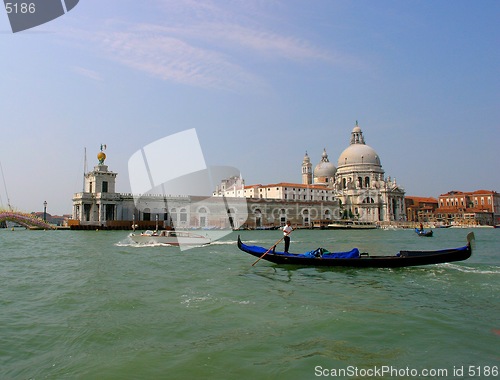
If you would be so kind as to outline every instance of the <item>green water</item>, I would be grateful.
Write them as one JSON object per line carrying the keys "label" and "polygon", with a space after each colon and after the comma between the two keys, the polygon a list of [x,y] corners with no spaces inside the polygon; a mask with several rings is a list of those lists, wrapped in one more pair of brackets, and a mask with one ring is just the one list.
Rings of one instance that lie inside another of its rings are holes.
{"label": "green water", "polygon": [[[255,258],[237,250],[235,233],[208,246],[182,251],[173,247],[137,247],[128,240],[126,231],[26,231],[0,230],[0,379],[314,379],[336,374],[338,378],[423,378],[423,371],[443,370],[428,378],[498,378],[500,359],[500,229],[475,229],[477,248],[466,262],[400,269],[340,269],[279,267],[262,260],[252,268]],[[410,230],[382,231],[294,231],[291,252],[306,251],[320,246],[334,250],[356,247],[374,254],[393,254],[401,249],[437,249],[464,246],[467,229],[437,229],[433,238],[418,237]],[[245,231],[240,234],[245,242],[269,247],[281,237],[279,231]]]}

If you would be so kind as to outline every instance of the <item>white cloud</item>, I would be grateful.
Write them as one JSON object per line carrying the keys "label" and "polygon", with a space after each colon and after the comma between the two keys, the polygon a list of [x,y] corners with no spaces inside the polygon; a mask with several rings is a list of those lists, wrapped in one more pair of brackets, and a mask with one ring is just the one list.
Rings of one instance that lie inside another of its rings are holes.
{"label": "white cloud", "polygon": [[185,33],[197,36],[201,39],[210,39],[214,44],[226,42],[236,47],[247,49],[252,53],[264,54],[268,56],[293,60],[314,60],[319,59],[327,61],[333,60],[330,54],[316,47],[304,39],[282,35],[262,29],[246,27],[235,24],[206,24],[186,31]]}
{"label": "white cloud", "polygon": [[162,79],[195,86],[233,89],[255,82],[258,78],[237,64],[232,62],[228,56],[216,50],[198,46],[186,40],[173,36],[162,28],[154,25],[139,25],[120,32],[104,33],[101,42],[103,50],[107,53],[108,57],[132,68],[146,72]]}
{"label": "white cloud", "polygon": [[88,69],[80,67],[73,67],[73,71],[78,74],[93,80],[98,81],[102,81],[103,79],[100,74],[95,71]]}

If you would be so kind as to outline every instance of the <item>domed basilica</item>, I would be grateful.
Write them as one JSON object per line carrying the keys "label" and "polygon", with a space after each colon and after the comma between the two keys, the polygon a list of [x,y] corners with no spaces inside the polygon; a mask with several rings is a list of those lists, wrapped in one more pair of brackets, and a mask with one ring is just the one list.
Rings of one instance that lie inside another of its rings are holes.
{"label": "domed basilica", "polygon": [[306,185],[321,185],[328,189],[333,190],[335,197],[340,201],[343,217],[375,222],[380,221],[396,221],[405,219],[404,194],[404,189],[389,177],[385,179],[385,173],[382,167],[379,155],[374,149],[365,143],[363,133],[357,122],[351,133],[350,145],[340,154],[337,163],[337,168],[329,159],[325,148],[320,161],[314,168],[309,157],[306,152],[302,165],[302,183]]}

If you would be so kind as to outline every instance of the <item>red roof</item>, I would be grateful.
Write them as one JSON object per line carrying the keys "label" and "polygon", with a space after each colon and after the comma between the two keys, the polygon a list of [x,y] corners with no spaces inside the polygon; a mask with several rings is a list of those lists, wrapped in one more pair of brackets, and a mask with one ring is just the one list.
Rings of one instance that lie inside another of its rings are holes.
{"label": "red roof", "polygon": [[310,185],[295,183],[291,183],[284,182],[280,183],[263,185],[262,184],[250,185],[245,186],[245,189],[250,188],[256,188],[254,187],[262,188],[283,187],[307,188],[313,189],[330,190],[332,190],[324,186],[320,185]]}
{"label": "red roof", "polygon": [[439,195],[442,197],[450,196],[459,195],[486,194],[493,195],[497,194],[497,192],[492,190],[476,190],[471,192],[455,191],[451,191],[447,193]]}
{"label": "red roof", "polygon": [[405,196],[405,198],[412,200],[418,203],[438,203],[438,200],[434,198],[430,197],[426,197],[410,196]]}

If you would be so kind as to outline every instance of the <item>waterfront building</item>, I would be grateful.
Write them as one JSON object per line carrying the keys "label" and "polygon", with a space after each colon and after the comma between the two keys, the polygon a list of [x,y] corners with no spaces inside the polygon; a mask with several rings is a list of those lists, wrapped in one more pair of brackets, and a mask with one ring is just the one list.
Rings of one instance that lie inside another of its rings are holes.
{"label": "waterfront building", "polygon": [[278,184],[257,185],[245,186],[244,193],[246,198],[271,199],[290,201],[324,201],[328,202],[335,201],[335,195],[333,191],[322,186],[306,185],[295,183],[276,183]]}
{"label": "waterfront building", "polygon": [[73,219],[84,222],[95,221],[101,223],[108,220],[115,220],[117,215],[122,213],[121,207],[123,203],[123,198],[115,192],[115,183],[117,174],[108,170],[108,166],[104,164],[103,158],[98,165],[94,167],[94,170],[84,174],[84,188],[82,192],[75,195],[73,199]]}
{"label": "waterfront building", "polygon": [[247,198],[248,212],[248,218],[244,227],[253,228],[263,228],[283,226],[289,220],[294,227],[302,226],[307,228],[318,227],[324,227],[333,220],[340,218],[339,205],[337,201],[314,201],[306,200],[288,201],[281,199]]}
{"label": "waterfront building", "polygon": [[100,155],[99,164],[95,166],[93,170],[84,175],[84,188],[82,192],[74,194],[72,217],[68,222],[68,226],[75,229],[99,228],[118,229],[130,229],[133,225],[139,228],[178,228],[182,229],[197,228],[215,228],[220,229],[237,228],[246,223],[247,215],[247,201],[243,198],[229,198],[220,197],[183,195],[169,196],[162,194],[142,194],[136,195],[116,192],[115,185],[117,173],[109,171],[108,166],[104,164],[104,158]]}
{"label": "waterfront building", "polygon": [[438,200],[434,198],[429,197],[405,196],[405,205],[406,209],[407,221],[412,222],[432,222],[436,221],[435,211],[438,207]]}
{"label": "waterfront building", "polygon": [[212,195],[214,196],[237,197],[245,197],[245,183],[244,179],[240,176],[233,176],[226,179],[222,179],[220,185],[217,185],[215,190]]}
{"label": "waterfront building", "polygon": [[435,211],[437,219],[446,223],[461,225],[487,225],[491,226],[500,224],[500,194],[495,191],[485,190],[478,190],[471,192],[455,191],[451,191],[445,194],[441,194],[438,199],[439,203],[439,207]]}
{"label": "waterfront building", "polygon": [[213,193],[213,197],[233,197],[244,198],[248,203],[248,220],[245,226],[251,228],[283,226],[289,219],[294,226],[299,225],[306,227],[312,227],[313,221],[320,220],[329,221],[340,218],[339,203],[335,197],[333,191],[322,186],[293,183],[282,183],[262,185],[258,184],[245,186],[241,179],[230,178],[222,181]]}

